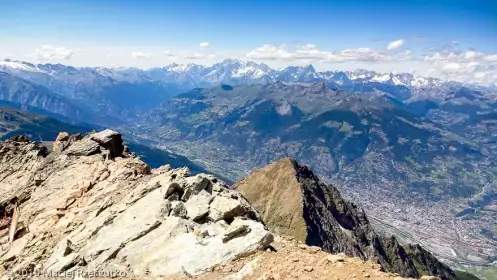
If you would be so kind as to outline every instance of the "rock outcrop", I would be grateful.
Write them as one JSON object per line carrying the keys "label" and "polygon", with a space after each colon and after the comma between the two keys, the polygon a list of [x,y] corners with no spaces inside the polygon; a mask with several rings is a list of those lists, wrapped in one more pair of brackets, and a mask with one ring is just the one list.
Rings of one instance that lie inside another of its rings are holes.
{"label": "rock outcrop", "polygon": [[[273,240],[273,234],[268,231],[260,220],[258,213],[237,191],[229,189],[224,183],[213,176],[204,174],[192,176],[187,168],[171,169],[167,165],[153,170],[143,162],[126,151],[120,134],[110,129],[85,136],[61,134],[54,143],[53,152],[23,137],[17,137],[0,143],[0,274],[11,275],[21,271],[24,275],[38,271],[49,272],[59,275],[63,272],[104,269],[125,272],[129,275],[169,276],[174,275],[196,275],[201,274],[224,262],[242,257],[267,248]],[[9,242],[7,231],[12,222],[12,213],[16,206],[19,214],[13,240]]]}
{"label": "rock outcrop", "polygon": [[344,199],[336,187],[324,185],[308,167],[299,165],[294,159],[286,158],[253,172],[246,178],[235,184],[235,189],[241,192],[244,196],[259,212],[269,229],[277,234],[291,235],[309,245],[318,246],[331,253],[344,253],[349,256],[377,262],[387,271],[397,273],[402,276],[419,278],[424,275],[435,275],[445,280],[457,279],[454,272],[447,266],[440,262],[430,253],[417,245],[401,246],[394,237],[386,238],[379,235],[375,232],[362,209]]}

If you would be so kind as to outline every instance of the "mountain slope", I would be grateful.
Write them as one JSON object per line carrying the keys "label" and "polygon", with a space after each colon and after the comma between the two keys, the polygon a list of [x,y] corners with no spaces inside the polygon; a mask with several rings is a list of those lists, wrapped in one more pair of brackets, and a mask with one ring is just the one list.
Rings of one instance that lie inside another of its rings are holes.
{"label": "mountain slope", "polygon": [[43,87],[30,82],[23,79],[7,73],[0,72],[0,100],[24,105],[45,110],[55,114],[62,115],[74,119],[85,119],[92,121],[93,119],[86,109],[79,105],[62,96],[58,95]]}
{"label": "mountain slope", "polygon": [[[55,119],[38,114],[34,114],[6,107],[0,107],[0,140],[5,140],[17,136],[24,136],[28,137],[34,141],[42,142],[51,150],[52,144],[62,130],[70,134],[82,133],[84,134],[100,128],[97,126],[85,124],[71,124],[59,121]],[[125,143],[132,150],[144,161],[153,168],[159,167],[165,164],[169,164],[174,168],[186,166],[195,174],[207,172],[208,171],[185,157],[162,150],[132,142]],[[224,177],[220,176],[221,180]]]}
{"label": "mountain slope", "polygon": [[[42,64],[34,65],[29,63],[12,61],[0,63],[0,85],[4,86],[0,89],[0,99],[35,107],[54,113],[63,115],[74,120],[83,121],[105,125],[112,125],[121,124],[125,121],[133,120],[144,111],[153,107],[185,89],[175,85],[149,79],[144,77],[137,79],[132,76],[113,71],[96,68],[79,68],[57,64]],[[79,110],[74,110],[70,108],[56,107],[55,101],[76,104]],[[12,91],[19,92],[12,97]],[[52,101],[49,97],[56,100]]]}
{"label": "mountain slope", "polygon": [[235,188],[243,194],[261,214],[262,220],[268,225],[269,229],[277,233],[288,234],[294,236],[310,245],[321,247],[328,252],[335,253],[343,252],[348,255],[379,262],[386,271],[395,272],[407,277],[414,277],[418,278],[424,275],[435,275],[445,279],[458,279],[450,268],[439,262],[427,251],[416,245],[408,245],[403,247],[393,238],[383,238],[375,233],[364,212],[351,203],[345,201],[338,190],[332,186],[326,186],[307,167],[299,165],[296,161],[286,158],[254,172],[246,178],[235,184]]}

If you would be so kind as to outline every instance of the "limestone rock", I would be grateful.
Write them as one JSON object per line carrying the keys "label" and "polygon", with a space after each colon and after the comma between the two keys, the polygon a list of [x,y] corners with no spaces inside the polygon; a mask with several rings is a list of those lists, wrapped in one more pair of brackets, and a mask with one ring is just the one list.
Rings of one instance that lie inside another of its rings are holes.
{"label": "limestone rock", "polygon": [[207,215],[209,211],[209,205],[214,198],[214,197],[204,190],[203,190],[196,195],[194,195],[185,203],[185,207],[187,212],[187,216],[191,219],[195,221],[200,219]]}
{"label": "limestone rock", "polygon": [[56,138],[55,142],[65,141],[69,140],[69,134],[66,132],[60,132]]}
{"label": "limestone rock", "polygon": [[227,220],[233,219],[235,217],[240,216],[245,214],[245,209],[240,201],[221,196],[216,196],[212,202],[210,208],[209,217],[214,221],[218,221],[222,219]]}
{"label": "limestone rock", "polygon": [[[116,131],[107,130],[85,136],[60,136],[60,150],[52,153],[23,137],[18,137],[0,143],[0,198],[1,230],[8,225],[11,217],[3,218],[13,207],[13,201],[18,201],[20,210],[19,225],[29,225],[29,232],[21,234],[11,243],[0,235],[0,266],[8,273],[31,267],[36,264],[45,271],[60,272],[78,269],[112,269],[119,268],[137,276],[149,275],[166,277],[180,273],[195,275],[211,270],[213,266],[266,249],[273,240],[273,236],[260,221],[256,211],[246,202],[238,192],[228,189],[226,185],[211,175],[202,174],[191,176],[187,168],[171,169],[167,166],[153,171],[141,161],[122,153],[123,149],[121,136]],[[212,212],[216,219],[210,219],[211,206],[217,199]]]}
{"label": "limestone rock", "polygon": [[78,156],[88,156],[99,153],[100,151],[100,145],[96,142],[88,138],[86,138],[79,141],[75,142],[66,149],[65,152],[67,155]]}
{"label": "limestone rock", "polygon": [[[140,246],[140,250],[128,255],[126,248],[118,254],[118,258],[125,256],[136,274],[142,274],[147,268],[151,275],[170,275],[185,272],[192,275],[198,275],[208,270],[215,265],[227,260],[247,255],[259,250],[266,248],[273,240],[273,235],[265,230],[263,224],[249,220],[244,221],[251,229],[250,233],[240,238],[237,238],[227,243],[223,242],[221,237],[210,238],[199,241],[193,232],[174,235],[167,232],[172,228],[185,228],[182,227],[167,225],[162,226],[156,231],[133,243],[133,245]],[[158,251],[156,248],[162,248]]]}
{"label": "limestone rock", "polygon": [[90,139],[96,142],[103,147],[108,150],[109,150],[109,154],[111,158],[117,157],[122,155],[124,151],[123,141],[120,134],[115,131],[108,129],[91,135]]}

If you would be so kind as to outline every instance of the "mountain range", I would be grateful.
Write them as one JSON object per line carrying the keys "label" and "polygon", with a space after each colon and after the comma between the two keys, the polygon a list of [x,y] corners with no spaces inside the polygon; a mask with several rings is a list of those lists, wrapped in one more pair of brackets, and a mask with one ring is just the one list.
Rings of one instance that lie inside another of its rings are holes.
{"label": "mountain range", "polygon": [[173,96],[197,88],[206,88],[223,84],[231,85],[264,84],[276,82],[291,84],[324,82],[328,88],[357,92],[382,92],[402,101],[410,102],[418,100],[442,100],[448,92],[463,88],[488,92],[495,92],[495,87],[489,86],[465,85],[458,82],[444,81],[438,79],[421,77],[406,73],[380,73],[361,69],[354,71],[332,71],[318,72],[312,65],[304,66],[291,66],[281,69],[273,69],[262,63],[227,59],[211,66],[193,64],[183,65],[173,64],[163,67],[147,69],[127,68],[75,67],[58,64],[35,64],[7,59],[0,62],[0,99],[29,106],[46,109],[50,112],[72,119],[106,125],[113,125],[125,124],[141,117],[144,113]]}

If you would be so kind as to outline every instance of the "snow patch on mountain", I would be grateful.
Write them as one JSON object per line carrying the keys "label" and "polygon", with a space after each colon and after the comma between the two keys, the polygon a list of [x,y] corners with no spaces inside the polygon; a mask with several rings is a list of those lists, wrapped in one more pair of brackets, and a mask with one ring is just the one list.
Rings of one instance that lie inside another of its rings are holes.
{"label": "snow patch on mountain", "polygon": [[40,71],[37,67],[32,64],[18,61],[14,61],[9,59],[5,59],[7,60],[0,61],[0,68],[3,68],[7,70],[11,69],[15,70],[19,70],[33,72],[40,72]]}

